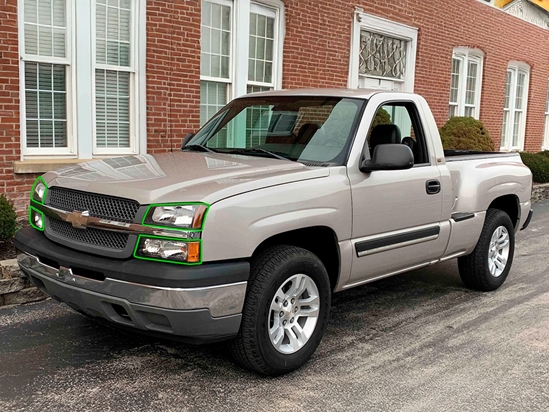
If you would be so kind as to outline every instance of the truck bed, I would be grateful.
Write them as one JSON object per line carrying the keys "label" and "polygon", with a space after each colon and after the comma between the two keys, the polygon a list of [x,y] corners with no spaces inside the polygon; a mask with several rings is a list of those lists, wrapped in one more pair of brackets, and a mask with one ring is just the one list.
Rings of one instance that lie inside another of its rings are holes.
{"label": "truck bed", "polygon": [[468,160],[472,160],[487,159],[495,157],[510,157],[521,156],[516,152],[488,152],[465,150],[444,150],[444,154],[447,162],[461,161]]}

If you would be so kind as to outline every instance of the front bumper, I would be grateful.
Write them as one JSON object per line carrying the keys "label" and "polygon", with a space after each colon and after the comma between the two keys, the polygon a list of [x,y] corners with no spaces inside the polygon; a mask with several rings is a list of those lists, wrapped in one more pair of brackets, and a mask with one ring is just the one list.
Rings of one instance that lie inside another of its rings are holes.
{"label": "front bumper", "polygon": [[[172,279],[177,273],[168,276],[169,283],[180,284],[174,287],[147,284],[109,276],[117,274],[111,271],[103,271],[105,278],[95,279],[88,277],[90,271],[79,258],[83,254],[55,244],[44,237],[45,241],[51,244],[53,250],[38,250],[32,247],[39,243],[30,241],[30,247],[23,241],[39,237],[44,235],[30,228],[40,236],[38,237],[24,228],[16,237],[16,246],[25,253],[18,255],[18,263],[21,269],[34,285],[47,294],[76,310],[91,316],[106,320],[115,324],[148,333],[168,335],[197,343],[225,339],[236,335],[240,326],[242,309],[246,291],[247,281],[243,280],[222,284],[196,286],[197,279],[193,279],[196,273],[200,285],[204,279],[200,277],[200,267],[181,268],[180,266],[154,262],[139,262],[142,271],[150,270],[143,267],[144,263],[155,265],[157,278],[167,280],[162,271],[167,266],[170,271],[175,266],[179,271],[179,279]],[[110,262],[115,266],[121,263],[116,260],[94,256],[97,271]],[[234,263],[227,263],[228,275],[232,273]],[[216,266],[223,274],[223,263]],[[196,287],[184,287],[187,282]],[[56,256],[63,251],[64,256]],[[241,275],[247,277],[247,271]]]}

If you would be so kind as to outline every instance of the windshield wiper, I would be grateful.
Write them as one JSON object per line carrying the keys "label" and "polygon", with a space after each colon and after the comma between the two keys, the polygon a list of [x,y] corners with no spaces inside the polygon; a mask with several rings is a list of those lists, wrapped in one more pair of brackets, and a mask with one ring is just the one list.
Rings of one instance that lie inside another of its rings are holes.
{"label": "windshield wiper", "polygon": [[210,152],[214,153],[217,152],[217,151],[200,144],[194,144],[190,145],[187,145],[182,148],[182,150],[188,149],[190,150],[199,149],[202,151],[206,152]]}
{"label": "windshield wiper", "polygon": [[291,161],[291,160],[286,157],[282,156],[270,151],[260,148],[255,147],[257,148],[241,148],[234,150],[233,150],[229,153],[244,154],[245,154],[257,152],[264,153],[274,158],[282,160]]}

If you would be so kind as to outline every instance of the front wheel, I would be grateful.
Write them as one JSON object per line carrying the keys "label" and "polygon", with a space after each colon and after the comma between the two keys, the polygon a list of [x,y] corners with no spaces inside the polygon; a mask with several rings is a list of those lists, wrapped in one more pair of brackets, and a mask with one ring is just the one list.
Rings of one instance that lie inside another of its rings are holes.
{"label": "front wheel", "polygon": [[308,361],[321,341],[327,322],[331,301],[330,282],[325,268],[317,256],[307,250],[292,246],[276,246],[262,252],[253,259],[246,299],[243,311],[241,327],[237,336],[231,343],[231,350],[236,360],[244,366],[266,375],[277,375],[289,372],[298,368]]}
{"label": "front wheel", "polygon": [[458,267],[461,278],[465,285],[470,288],[481,291],[491,291],[500,287],[506,279],[510,270],[513,261],[515,241],[514,227],[508,214],[501,210],[497,209],[488,209],[485,221],[478,243],[471,254],[458,259]]}

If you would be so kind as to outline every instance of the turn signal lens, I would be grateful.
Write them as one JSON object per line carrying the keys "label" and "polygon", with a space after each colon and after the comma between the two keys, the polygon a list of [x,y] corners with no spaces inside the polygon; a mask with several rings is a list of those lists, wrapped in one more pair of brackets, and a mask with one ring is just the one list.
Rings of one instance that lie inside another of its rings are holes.
{"label": "turn signal lens", "polygon": [[188,254],[187,261],[191,263],[195,263],[200,261],[200,242],[191,242],[193,243],[188,243]]}

